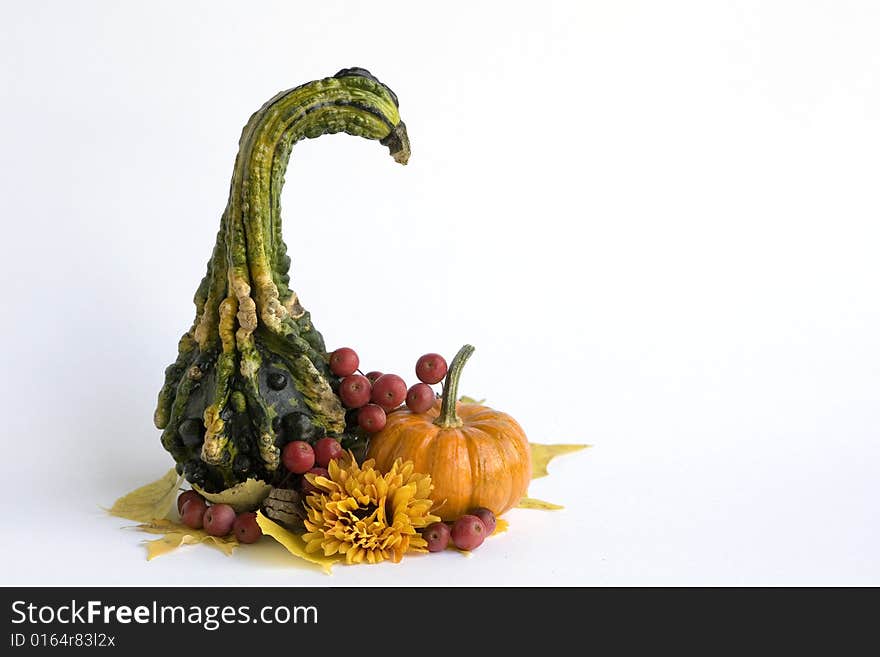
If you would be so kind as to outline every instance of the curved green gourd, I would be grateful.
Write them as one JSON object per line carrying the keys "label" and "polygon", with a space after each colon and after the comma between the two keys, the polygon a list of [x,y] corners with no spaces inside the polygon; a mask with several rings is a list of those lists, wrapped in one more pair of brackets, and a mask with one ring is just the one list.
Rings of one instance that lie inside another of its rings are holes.
{"label": "curved green gourd", "polygon": [[170,452],[189,481],[215,491],[252,477],[272,482],[281,478],[280,447],[291,439],[313,440],[326,434],[347,438],[346,414],[334,390],[338,382],[329,369],[323,340],[289,283],[290,260],[281,232],[280,196],[292,147],[300,139],[341,132],[379,141],[388,147],[396,162],[406,164],[410,151],[405,125],[400,119],[395,94],[364,69],[353,68],[275,95],[254,114],[242,131],[228,200],[206,274],[193,297],[197,310],[193,327],[179,340],[177,360],[167,368],[154,417],[164,447]]}

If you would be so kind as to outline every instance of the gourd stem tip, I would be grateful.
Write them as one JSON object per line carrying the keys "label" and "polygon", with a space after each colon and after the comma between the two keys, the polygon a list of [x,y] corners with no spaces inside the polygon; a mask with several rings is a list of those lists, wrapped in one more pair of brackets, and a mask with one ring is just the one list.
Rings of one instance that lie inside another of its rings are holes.
{"label": "gourd stem tip", "polygon": [[380,140],[380,143],[388,147],[391,155],[396,162],[402,164],[407,164],[411,153],[409,140],[405,125],[403,121],[399,121],[387,136]]}

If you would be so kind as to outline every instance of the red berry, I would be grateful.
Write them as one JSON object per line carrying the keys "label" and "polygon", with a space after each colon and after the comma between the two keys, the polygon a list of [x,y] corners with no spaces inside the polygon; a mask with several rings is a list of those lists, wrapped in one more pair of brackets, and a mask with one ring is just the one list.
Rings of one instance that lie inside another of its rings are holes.
{"label": "red berry", "polygon": [[486,531],[486,535],[490,535],[494,532],[497,523],[495,515],[490,509],[483,507],[478,507],[471,512],[471,514],[479,518],[484,524]]}
{"label": "red berry", "polygon": [[438,552],[446,549],[450,539],[450,529],[444,522],[435,522],[425,528],[422,533],[423,538],[427,541],[427,548],[429,552]]}
{"label": "red berry", "polygon": [[387,419],[385,410],[377,404],[368,404],[359,410],[358,415],[358,423],[359,427],[368,432],[373,433],[381,431],[385,426]]}
{"label": "red berry", "polygon": [[193,529],[202,529],[204,516],[207,509],[207,504],[202,498],[197,499],[192,499],[188,501],[183,505],[181,513],[181,519],[184,524]]}
{"label": "red berry", "polygon": [[312,447],[307,442],[301,441],[292,441],[285,446],[282,453],[282,461],[286,469],[291,472],[297,474],[303,474],[313,467],[315,463],[315,453]]}
{"label": "red berry", "polygon": [[335,350],[331,355],[329,361],[331,371],[337,376],[343,377],[351,375],[358,369],[359,363],[359,358],[356,352],[350,348],[345,347]]}
{"label": "red berry", "polygon": [[236,516],[234,509],[229,504],[216,504],[209,507],[205,513],[203,519],[203,525],[206,532],[213,536],[225,536],[231,532]]}
{"label": "red berry", "polygon": [[256,519],[256,513],[252,512],[245,512],[238,515],[235,519],[232,530],[239,542],[247,544],[255,543],[262,535],[262,531]]}
{"label": "red berry", "polygon": [[352,408],[359,408],[370,401],[372,387],[370,382],[365,376],[353,374],[344,378],[341,382],[338,391],[339,396],[345,406]]}
{"label": "red berry", "polygon": [[448,368],[446,360],[440,355],[435,353],[430,353],[422,356],[417,360],[415,371],[419,380],[428,384],[435,384],[441,381],[445,377]]}
{"label": "red berry", "polygon": [[486,528],[482,521],[479,517],[472,515],[465,515],[455,521],[451,531],[451,537],[453,542],[456,547],[462,550],[473,550],[481,545],[486,535]]}
{"label": "red berry", "polygon": [[371,383],[376,383],[374,382],[384,374],[379,371],[370,371],[365,376]]}
{"label": "red berry", "polygon": [[[309,494],[321,490],[311,483],[306,476],[303,476],[301,484],[301,489],[304,494]],[[323,467],[313,467],[305,474],[312,474],[329,478],[329,473],[327,469]]]}
{"label": "red berry", "polygon": [[403,379],[397,375],[391,374],[384,374],[377,380],[373,386],[370,401],[379,405],[387,411],[395,408],[405,401],[407,393],[407,388]]}
{"label": "red berry", "polygon": [[203,499],[200,494],[193,490],[188,490],[182,493],[181,493],[177,500],[177,504],[178,514],[182,513],[183,506],[189,501],[193,499]]}
{"label": "red berry", "polygon": [[322,468],[326,468],[331,460],[337,459],[343,455],[344,451],[339,441],[331,437],[326,437],[317,441],[314,447],[315,457],[315,463]]}
{"label": "red berry", "polygon": [[409,409],[416,413],[423,413],[428,411],[433,405],[435,401],[435,394],[428,384],[424,383],[417,383],[412,386],[407,393],[406,400],[406,404]]}

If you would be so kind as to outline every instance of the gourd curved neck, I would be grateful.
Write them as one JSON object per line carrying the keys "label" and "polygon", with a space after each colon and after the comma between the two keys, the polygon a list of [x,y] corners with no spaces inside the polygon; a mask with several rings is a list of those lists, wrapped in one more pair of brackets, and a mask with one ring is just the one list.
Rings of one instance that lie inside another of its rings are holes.
{"label": "gourd curved neck", "polygon": [[405,125],[401,122],[394,93],[363,69],[344,69],[335,76],[312,82],[278,94],[253,114],[241,134],[227,205],[206,277],[196,294],[197,313],[195,338],[203,349],[218,342],[219,305],[227,297],[246,338],[261,324],[276,334],[289,334],[288,319],[308,321],[295,293],[289,287],[290,259],[282,236],[280,198],[292,146],[301,139],[342,132],[378,141],[387,146],[396,162],[406,164],[410,151]]}
{"label": "gourd curved neck", "polygon": [[245,241],[261,242],[265,253],[253,253],[257,262],[265,258],[279,274],[286,273],[290,262],[281,262],[284,258],[281,235],[280,198],[285,175],[293,145],[302,139],[341,132],[370,139],[383,140],[397,135],[392,146],[392,154],[397,161],[405,163],[409,156],[409,143],[395,103],[388,89],[373,78],[357,74],[319,80],[279,94],[254,114],[241,133],[239,153],[235,165],[227,210],[231,229],[236,221],[243,222]]}

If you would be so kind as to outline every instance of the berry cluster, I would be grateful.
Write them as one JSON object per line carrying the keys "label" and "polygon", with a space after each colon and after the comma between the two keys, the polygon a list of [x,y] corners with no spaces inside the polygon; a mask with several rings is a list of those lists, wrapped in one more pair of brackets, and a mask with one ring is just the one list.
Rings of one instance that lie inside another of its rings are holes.
{"label": "berry cluster", "polygon": [[[192,529],[203,529],[212,536],[226,536],[233,533],[241,543],[255,543],[263,533],[256,520],[256,514],[252,512],[237,513],[229,504],[210,504],[196,490],[187,490],[178,497],[177,506],[182,522]],[[324,437],[316,442],[314,447],[307,442],[299,440],[288,443],[282,451],[282,463],[287,470],[295,476],[310,473],[329,477],[327,467],[330,461],[340,457],[345,452],[338,440],[330,437]],[[316,490],[305,477],[301,477],[299,482],[302,493],[307,494]]]}
{"label": "berry cluster", "polygon": [[[329,473],[327,469],[330,461],[341,457],[344,451],[339,441],[331,437],[324,437],[316,442],[314,447],[304,441],[294,441],[286,445],[282,452],[282,463],[289,472],[295,475],[315,474],[321,476],[328,477]],[[316,490],[304,475],[299,482],[302,493],[308,494]]]}
{"label": "berry cluster", "polygon": [[262,535],[262,531],[256,520],[256,514],[252,512],[237,513],[229,504],[216,504],[210,505],[196,490],[187,490],[178,497],[177,506],[182,522],[192,529],[203,529],[210,535],[219,537],[234,534],[240,543],[255,543]]}
{"label": "berry cluster", "polygon": [[434,353],[425,354],[418,359],[415,369],[419,382],[408,389],[404,380],[398,375],[372,371],[364,375],[359,370],[359,357],[353,349],[344,347],[334,351],[330,356],[330,369],[337,376],[342,377],[337,393],[346,407],[357,411],[357,425],[369,434],[381,431],[386,424],[387,414],[405,402],[408,409],[416,413],[425,413],[435,404],[436,396],[430,385],[441,382],[447,373],[447,363],[441,355]]}
{"label": "berry cluster", "polygon": [[428,552],[437,552],[445,550],[451,540],[454,546],[461,550],[472,550],[480,546],[486,537],[494,532],[496,525],[496,518],[492,511],[484,507],[480,507],[461,517],[450,526],[443,522],[435,522],[424,529],[422,535],[427,542]]}

